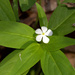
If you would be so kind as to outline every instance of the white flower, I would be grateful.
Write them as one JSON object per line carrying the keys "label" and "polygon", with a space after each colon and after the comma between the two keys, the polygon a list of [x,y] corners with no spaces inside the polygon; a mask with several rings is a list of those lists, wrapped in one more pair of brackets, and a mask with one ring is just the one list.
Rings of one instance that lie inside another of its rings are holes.
{"label": "white flower", "polygon": [[51,29],[47,29],[47,27],[43,26],[42,25],[41,29],[36,29],[35,33],[39,35],[36,36],[36,41],[39,42],[41,42],[41,39],[44,43],[48,43],[49,42],[49,38],[46,36],[52,36],[53,33]]}

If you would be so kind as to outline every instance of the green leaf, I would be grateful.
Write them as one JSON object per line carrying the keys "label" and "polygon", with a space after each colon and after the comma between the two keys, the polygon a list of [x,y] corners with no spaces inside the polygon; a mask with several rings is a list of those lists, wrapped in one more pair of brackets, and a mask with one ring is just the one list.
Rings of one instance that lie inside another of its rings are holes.
{"label": "green leaf", "polygon": [[5,21],[7,22],[3,21],[0,21],[0,45],[8,47],[17,48],[22,48],[20,47],[25,46],[25,45],[28,41],[30,43],[34,41],[34,36],[33,38],[34,30],[32,28],[26,25],[21,23],[15,22],[9,21],[11,22],[7,21],[9,22]]}
{"label": "green leaf", "polygon": [[[12,58],[17,54],[21,52],[23,50],[15,50],[7,56],[6,55],[6,59],[5,57],[0,64],[0,67],[7,63],[10,59],[11,61],[11,57]],[[14,59],[14,61],[15,61],[15,60]]]}
{"label": "green leaf", "polygon": [[19,0],[20,6],[23,12],[24,11],[25,11],[32,7],[37,0]]}
{"label": "green leaf", "polygon": [[[14,66],[13,65],[16,63],[17,57],[15,56],[21,52],[21,50],[16,50],[9,54],[0,64],[0,75],[8,75],[9,74]],[[24,72],[24,75],[28,73],[28,70]],[[13,61],[12,59],[14,59]],[[5,68],[3,69],[3,67]],[[8,63],[8,64],[7,63]],[[7,65],[6,64],[7,64]],[[5,65],[6,65],[6,66]]]}
{"label": "green leaf", "polygon": [[43,56],[41,60],[41,63],[42,69],[45,75],[75,75],[75,72],[71,65],[69,61],[63,53],[59,50],[54,52],[49,52],[45,51]]}
{"label": "green leaf", "polygon": [[[13,55],[13,53],[10,54],[8,57],[9,60],[5,64],[0,67],[0,75],[20,75],[29,70],[33,66],[41,59],[42,52],[43,52],[42,49],[40,48],[40,45],[36,43],[31,44],[30,46],[25,49],[25,50],[22,50],[21,52],[19,52],[16,55]],[[12,58],[11,56],[13,56]],[[7,58],[4,58],[7,59]],[[10,57],[11,57],[11,58]],[[9,58],[10,58],[10,59]],[[2,63],[2,62],[1,63]]]}
{"label": "green leaf", "polygon": [[50,40],[48,44],[46,44],[42,43],[41,45],[43,49],[51,51],[56,51],[60,49],[71,45],[75,45],[75,39],[70,38],[61,36],[53,36],[49,37]]}
{"label": "green leaf", "polygon": [[20,75],[28,75],[26,74],[30,71],[28,70],[26,71],[22,74]]}
{"label": "green leaf", "polygon": [[38,13],[38,16],[40,24],[40,26],[46,26],[47,27],[48,26],[48,22],[47,17],[42,7],[37,3],[36,4],[37,9]]}
{"label": "green leaf", "polygon": [[65,0],[62,2],[66,3],[64,2],[69,3],[67,2],[71,3],[75,3],[75,0]]}
{"label": "green leaf", "polygon": [[13,0],[13,10],[17,21],[21,21],[19,19],[18,8],[18,0]]}
{"label": "green leaf", "polygon": [[16,21],[15,17],[10,4],[9,0],[0,0],[0,20],[7,21]]}
{"label": "green leaf", "polygon": [[65,35],[70,33],[74,31],[75,29],[72,25],[75,23],[75,9],[71,9],[64,6],[58,6],[52,15],[49,21],[49,23],[48,28],[49,28],[53,30],[54,30],[54,35]]}

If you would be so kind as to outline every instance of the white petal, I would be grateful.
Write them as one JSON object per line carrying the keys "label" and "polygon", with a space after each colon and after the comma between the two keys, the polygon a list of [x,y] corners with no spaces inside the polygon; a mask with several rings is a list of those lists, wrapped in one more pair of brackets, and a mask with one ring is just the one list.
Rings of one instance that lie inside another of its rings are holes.
{"label": "white petal", "polygon": [[49,42],[49,38],[45,36],[43,36],[43,41],[44,43],[48,43]]}
{"label": "white petal", "polygon": [[36,41],[40,42],[42,39],[42,35],[37,35],[36,37]]}
{"label": "white petal", "polygon": [[47,36],[52,36],[53,34],[52,30],[49,29],[45,34]]}
{"label": "white petal", "polygon": [[42,34],[42,33],[41,29],[36,29],[35,32],[37,34]]}
{"label": "white petal", "polygon": [[47,27],[43,26],[41,28],[44,34],[47,30]]}

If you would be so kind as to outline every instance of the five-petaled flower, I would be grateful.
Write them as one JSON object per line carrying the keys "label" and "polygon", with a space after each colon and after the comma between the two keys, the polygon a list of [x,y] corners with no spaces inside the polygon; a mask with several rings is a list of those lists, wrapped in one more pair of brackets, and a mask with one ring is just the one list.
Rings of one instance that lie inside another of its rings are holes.
{"label": "five-petaled flower", "polygon": [[48,43],[50,39],[46,36],[52,36],[53,34],[52,30],[51,29],[47,29],[47,27],[43,26],[42,25],[41,29],[37,28],[39,29],[36,29],[35,33],[39,35],[36,36],[36,41],[39,42],[41,42],[41,39],[44,43]]}

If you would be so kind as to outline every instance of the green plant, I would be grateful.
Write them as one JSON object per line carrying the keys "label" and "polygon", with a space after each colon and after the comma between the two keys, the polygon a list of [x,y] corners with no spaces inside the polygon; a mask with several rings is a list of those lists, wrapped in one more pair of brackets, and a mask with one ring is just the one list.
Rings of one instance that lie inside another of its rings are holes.
{"label": "green plant", "polygon": [[[75,9],[70,9],[65,6],[61,5],[58,6],[52,15],[48,23],[46,15],[43,10],[41,6],[37,3],[36,3],[38,14],[39,21],[40,23],[40,27],[45,26],[52,30],[53,31],[53,35],[51,36],[49,36],[50,42],[46,44],[42,42],[38,43],[35,39],[36,37],[35,32],[36,31],[27,25],[22,23],[16,22],[16,20],[12,10],[9,6],[10,6],[9,2],[8,0],[2,1],[4,0],[0,0],[0,3],[3,2],[4,2],[7,7],[7,8],[11,11],[7,12],[6,7],[0,4],[0,7],[2,7],[3,10],[0,11],[1,16],[0,19],[0,45],[7,47],[14,48],[16,49],[6,57],[0,64],[0,75],[25,75],[29,72],[30,68],[34,66],[36,63],[40,61],[41,66],[42,70],[45,75],[74,75],[75,73],[75,71],[71,65],[69,61],[66,57],[62,52],[63,51],[59,50],[67,46],[74,45],[75,45],[75,39],[70,38],[66,37],[63,36],[67,34],[68,34],[74,31],[75,31],[75,29],[72,25],[74,22],[75,24]],[[7,1],[9,5],[7,5],[5,1]],[[24,6],[22,9],[24,10]],[[8,13],[11,12],[11,14]],[[32,0],[35,1],[37,0]],[[2,11],[4,10],[5,12]],[[5,15],[2,14],[4,13]],[[19,0],[21,1],[23,0]],[[28,1],[30,0],[26,0]]]}

